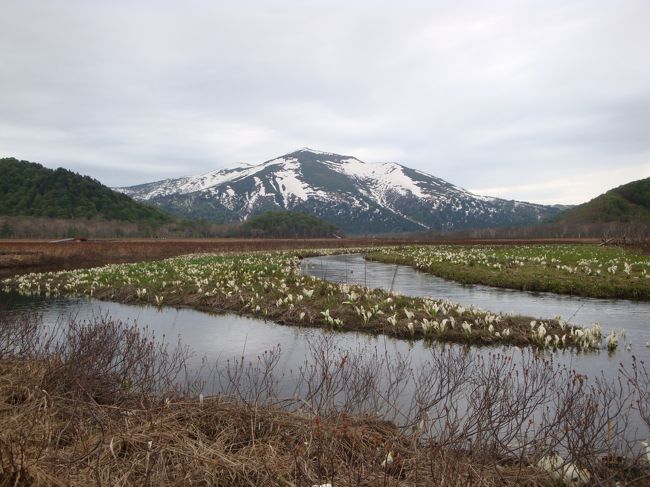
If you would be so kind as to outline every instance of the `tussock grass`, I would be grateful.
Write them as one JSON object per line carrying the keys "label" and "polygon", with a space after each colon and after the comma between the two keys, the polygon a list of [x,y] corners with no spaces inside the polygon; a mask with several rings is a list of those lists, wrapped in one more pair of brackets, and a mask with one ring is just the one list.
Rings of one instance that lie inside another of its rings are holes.
{"label": "tussock grass", "polygon": [[[334,485],[437,485],[513,485],[527,477],[536,485],[544,485],[543,476],[533,467],[520,468],[506,463],[495,471],[493,465],[476,463],[464,452],[438,452],[416,447],[391,424],[372,418],[354,418],[344,414],[323,418],[267,407],[251,407],[218,397],[207,398],[201,404],[198,399],[174,398],[171,402],[153,401],[146,407],[123,402],[99,404],[89,398],[70,399],[52,394],[42,387],[49,364],[18,361],[0,361],[0,399],[2,403],[0,443],[0,486],[25,485],[213,485],[217,486],[310,485],[330,482]],[[397,460],[389,469],[380,467],[390,448]]]}

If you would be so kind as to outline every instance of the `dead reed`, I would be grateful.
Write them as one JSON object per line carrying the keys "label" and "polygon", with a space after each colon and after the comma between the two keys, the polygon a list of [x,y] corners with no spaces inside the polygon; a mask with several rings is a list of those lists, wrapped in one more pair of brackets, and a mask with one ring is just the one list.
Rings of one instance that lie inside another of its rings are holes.
{"label": "dead reed", "polygon": [[[200,393],[207,375],[194,375],[187,368],[188,350],[158,342],[149,333],[103,316],[90,323],[66,323],[47,328],[34,314],[0,314],[0,485],[200,485],[363,486],[560,485],[552,471],[542,468],[544,460],[559,454],[563,460],[556,470],[563,475],[572,467],[588,476],[588,480],[578,478],[572,485],[649,485],[650,470],[634,437],[634,428],[647,427],[648,371],[638,362],[612,382],[602,378],[591,381],[532,353],[515,356],[499,354],[477,355],[455,346],[433,349],[428,365],[415,370],[407,357],[389,358],[380,352],[340,350],[330,335],[313,342],[304,364],[288,380],[278,375],[278,350],[271,350],[252,362],[229,362],[210,371],[218,393],[205,398]],[[638,411],[642,424],[630,419]]]}

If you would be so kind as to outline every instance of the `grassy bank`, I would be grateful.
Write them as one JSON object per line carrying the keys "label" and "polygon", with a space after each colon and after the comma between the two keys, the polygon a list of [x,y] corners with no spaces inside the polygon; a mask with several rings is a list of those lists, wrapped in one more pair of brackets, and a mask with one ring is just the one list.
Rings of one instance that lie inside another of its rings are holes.
{"label": "grassy bank", "polygon": [[[157,260],[191,253],[206,252],[262,251],[310,248],[342,248],[393,245],[427,245],[432,243],[432,239],[420,238],[395,238],[345,238],[313,239],[225,238],[139,238],[99,239],[82,242],[72,242],[54,243],[47,240],[22,239],[0,240],[0,278],[30,272],[77,269],[83,267],[94,267],[114,263],[121,263]],[[520,240],[471,240],[475,245],[538,244],[560,242],[583,242],[576,240],[556,239]],[[467,240],[453,241],[445,240],[444,242],[459,244],[467,243]],[[69,237],[77,235],[68,233],[63,236]]]}
{"label": "grassy bank", "polygon": [[373,244],[371,240],[331,239],[285,239],[216,238],[212,239],[113,239],[55,243],[44,240],[0,240],[0,278],[23,273],[74,269],[94,267],[114,263],[124,263],[157,260],[186,254],[204,252],[237,252],[271,250],[282,250],[304,248],[344,248]]}
{"label": "grassy bank", "polygon": [[438,276],[464,283],[479,284],[532,291],[541,291],[601,298],[619,298],[639,300],[650,300],[650,257],[629,249],[617,247],[600,247],[593,245],[526,245],[490,247],[486,246],[412,246],[377,249],[366,256],[370,260],[407,265]]}
{"label": "grassy bank", "polygon": [[[46,335],[37,315],[0,314],[0,486],[136,485],[287,486],[392,486],[615,485],[648,485],[650,470],[637,441],[629,437],[637,426],[629,421],[630,405],[638,402],[643,420],[648,422],[649,371],[641,367],[622,373],[619,381],[589,381],[534,354],[522,355],[521,362],[497,354],[480,359],[461,350],[442,349],[432,353],[430,365],[422,370],[410,370],[406,358],[387,363],[370,354],[353,355],[326,342],[314,343],[307,367],[294,377],[296,393],[290,399],[275,393],[274,358],[267,356],[251,366],[233,364],[217,373],[222,389],[211,397],[201,395],[202,382],[186,377],[188,350],[167,348],[142,331],[105,316],[86,323],[62,323],[59,333]],[[398,397],[403,405],[397,421],[388,419]]]}
{"label": "grassy bank", "polygon": [[338,330],[359,331],[408,339],[423,338],[433,340],[472,344],[500,344],[529,345],[544,348],[578,347],[583,349],[616,348],[617,336],[601,337],[600,327],[582,328],[570,326],[561,320],[536,321],[527,317],[495,314],[438,300],[411,297],[355,286],[340,285],[301,275],[298,256],[321,254],[326,250],[306,250],[302,251],[214,255],[195,255],[158,261],[116,265],[62,272],[24,275],[3,281],[3,288],[27,294],[64,295],[84,295],[125,303],[146,303],[155,305],[187,306],[202,310],[215,312],[232,311],[289,325],[321,327]]}

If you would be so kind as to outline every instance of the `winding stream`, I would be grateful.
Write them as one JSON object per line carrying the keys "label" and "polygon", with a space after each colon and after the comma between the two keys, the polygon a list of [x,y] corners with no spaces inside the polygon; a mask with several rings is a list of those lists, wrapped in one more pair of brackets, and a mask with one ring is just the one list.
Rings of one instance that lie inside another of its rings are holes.
{"label": "winding stream", "polygon": [[[340,283],[359,284],[387,289],[392,286],[395,291],[414,296],[429,296],[475,306],[492,311],[523,314],[542,319],[559,315],[575,324],[589,324],[598,321],[605,330],[625,328],[630,352],[622,341],[616,353],[578,353],[571,351],[547,352],[555,361],[588,376],[603,374],[612,378],[621,364],[630,366],[632,355],[650,364],[650,349],[645,345],[650,339],[650,303],[618,300],[605,300],[501,289],[477,285],[463,285],[414,270],[410,267],[366,261],[358,254],[307,258],[302,261],[303,273]],[[311,342],[327,334],[341,349],[376,348],[389,355],[407,355],[415,368],[430,359],[431,347],[422,341],[410,342],[383,336],[373,336],[357,333],[332,333],[318,329],[290,327],[232,314],[214,315],[189,309],[120,304],[84,298],[66,299],[47,299],[0,295],[0,302],[12,307],[34,309],[42,313],[45,323],[53,324],[63,316],[71,316],[84,321],[106,313],[119,320],[134,322],[155,332],[156,336],[175,343],[178,338],[194,352],[195,366],[205,357],[211,362],[241,359],[253,360],[269,349],[279,347],[282,353],[277,369],[287,373],[302,365],[308,357]],[[496,351],[508,354],[516,353],[514,347],[478,347],[473,352],[482,355]]]}
{"label": "winding stream", "polygon": [[[215,315],[187,309],[120,304],[85,298],[65,299],[47,299],[0,294],[0,303],[6,308],[22,308],[39,311],[48,326],[70,317],[83,321],[107,314],[114,318],[148,327],[158,337],[174,344],[178,338],[193,351],[189,366],[242,362],[253,363],[271,349],[278,356],[274,374],[280,394],[293,395],[292,380],[314,359],[314,348],[327,339],[342,356],[348,354],[383,357],[386,362],[406,360],[412,370],[421,370],[431,363],[432,354],[440,353],[440,348],[420,341],[413,342],[357,333],[334,333],[318,329],[290,327],[231,314]],[[626,328],[632,351],[627,351],[623,342],[615,353],[577,353],[572,351],[544,352],[556,364],[592,378],[599,376],[609,379],[616,377],[620,366],[630,367],[633,355],[650,363],[650,349],[644,345],[649,340],[650,303],[592,299],[499,289],[482,286],[468,286],[445,280],[402,266],[365,261],[360,255],[337,255],[305,259],[302,264],[303,273],[341,283],[360,284],[394,290],[406,294],[444,299],[493,311],[517,313],[544,318],[561,315],[575,324],[590,324],[596,320],[606,328]],[[484,358],[492,354],[510,355],[517,364],[536,352],[512,347],[473,347],[468,353]],[[220,386],[206,376],[205,393],[220,392]],[[461,351],[461,346],[449,345],[444,350]],[[644,425],[639,424],[641,435],[647,434]],[[408,395],[408,388],[402,392]]]}
{"label": "winding stream", "polygon": [[[589,325],[597,321],[607,330],[624,328],[631,350],[627,350],[622,340],[616,353],[576,353],[572,351],[548,352],[556,361],[591,377],[603,372],[608,376],[615,373],[620,364],[629,365],[632,355],[650,364],[650,350],[645,343],[650,341],[650,303],[619,300],[605,300],[501,289],[478,285],[464,285],[420,272],[409,267],[366,261],[358,254],[306,258],[302,261],[302,269],[305,274],[340,283],[358,284],[387,289],[414,296],[428,296],[499,312],[523,314],[542,319],[560,315],[574,324]],[[331,333],[318,329],[290,327],[232,314],[214,315],[188,309],[121,304],[84,298],[66,299],[47,299],[0,294],[0,302],[9,307],[34,309],[41,313],[46,323],[55,323],[62,316],[70,316],[83,320],[106,314],[120,320],[134,322],[155,332],[156,336],[175,343],[178,338],[193,351],[197,361],[206,356],[210,361],[246,358],[251,359],[278,345],[283,353],[278,367],[283,370],[293,369],[304,362],[309,349],[309,341],[325,335],[334,335],[337,345],[345,349],[368,346],[380,348],[390,354],[408,354],[416,367],[430,356],[430,348],[421,341],[411,342],[357,333]],[[511,353],[511,347],[479,347],[477,354],[497,350]]]}
{"label": "winding stream", "polygon": [[560,316],[574,325],[590,325],[598,321],[606,331],[625,329],[632,351],[640,357],[650,359],[650,349],[644,345],[650,341],[650,302],[638,302],[626,300],[598,299],[538,292],[531,292],[498,288],[482,285],[466,285],[434,276],[406,266],[367,261],[358,253],[307,258],[302,261],[302,269],[305,274],[339,283],[358,284],[373,288],[391,289],[405,295],[437,298],[500,313],[511,313],[545,319]]}

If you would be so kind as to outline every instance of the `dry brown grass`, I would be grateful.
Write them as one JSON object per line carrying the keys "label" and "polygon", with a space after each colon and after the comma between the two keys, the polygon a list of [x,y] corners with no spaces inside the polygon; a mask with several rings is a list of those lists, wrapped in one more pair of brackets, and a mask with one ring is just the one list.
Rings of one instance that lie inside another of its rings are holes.
{"label": "dry brown grass", "polygon": [[[200,403],[199,399],[175,398],[171,402],[159,401],[145,406],[123,402],[99,404],[90,397],[73,399],[44,390],[49,366],[46,362],[7,360],[0,362],[0,424],[0,485],[180,485],[259,486],[263,485],[308,486],[330,482],[335,486],[442,485],[547,485],[537,469],[505,462],[495,467],[493,459],[483,465],[466,453],[421,447],[391,424],[374,418],[352,417],[345,414],[323,418],[266,406],[253,407],[219,397],[209,398]],[[393,452],[395,462],[387,469],[380,466],[389,451]]]}
{"label": "dry brown grass", "polygon": [[[553,448],[552,439],[571,439],[567,445],[593,473],[589,485],[649,485],[650,473],[640,459],[617,456],[611,444],[622,440],[602,431],[603,420],[617,419],[620,391],[610,384],[588,389],[578,377],[548,392],[557,379],[544,362],[533,361],[526,370],[527,384],[513,389],[509,361],[499,358],[478,365],[442,353],[422,379],[415,403],[431,412],[424,430],[355,412],[335,397],[352,392],[364,402],[375,393],[379,372],[374,362],[351,357],[345,367],[322,342],[317,348],[314,361],[303,373],[309,393],[284,399],[271,393],[262,400],[263,391],[272,389],[272,365],[257,369],[233,367],[225,375],[231,380],[221,395],[201,399],[188,382],[176,382],[176,373],[183,370],[185,353],[176,354],[106,317],[85,325],[71,323],[57,334],[44,335],[33,315],[3,315],[0,337],[0,486],[128,485],[309,486],[330,483],[334,486],[446,486],[555,485],[543,471],[535,467],[536,460]],[[509,442],[510,426],[527,423],[528,408],[545,396],[562,396],[552,419],[524,445],[516,447]],[[647,375],[628,375],[646,395],[650,382]],[[456,393],[465,390],[468,412],[458,416]],[[391,382],[397,394],[403,391],[396,376]],[[381,466],[390,452],[394,462]],[[469,390],[462,389],[469,379]]]}

